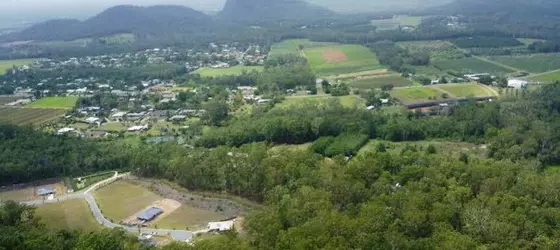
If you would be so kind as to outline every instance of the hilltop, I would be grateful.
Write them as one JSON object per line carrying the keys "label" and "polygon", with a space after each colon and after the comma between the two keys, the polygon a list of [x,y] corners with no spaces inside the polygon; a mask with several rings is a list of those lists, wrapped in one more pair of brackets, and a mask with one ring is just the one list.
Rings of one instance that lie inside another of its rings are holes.
{"label": "hilltop", "polygon": [[335,14],[333,11],[301,0],[277,0],[273,1],[251,0],[228,0],[225,4],[223,10],[219,13],[219,17],[226,20],[243,21],[259,21],[282,20],[300,20],[313,19],[328,18]]}

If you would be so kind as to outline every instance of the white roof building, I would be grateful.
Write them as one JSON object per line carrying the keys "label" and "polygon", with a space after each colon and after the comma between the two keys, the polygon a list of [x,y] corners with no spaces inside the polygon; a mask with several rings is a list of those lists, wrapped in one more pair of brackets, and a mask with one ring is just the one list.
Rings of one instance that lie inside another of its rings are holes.
{"label": "white roof building", "polygon": [[524,80],[516,79],[512,79],[508,80],[508,87],[514,88],[516,89],[527,88],[528,84],[528,82]]}
{"label": "white roof building", "polygon": [[146,125],[142,125],[144,126],[134,126],[127,129],[128,132],[136,132],[148,130],[148,126]]}
{"label": "white roof building", "polygon": [[67,127],[65,128],[59,129],[57,132],[58,135],[62,135],[67,133],[75,131],[75,129],[73,128]]}
{"label": "white roof building", "polygon": [[112,115],[110,116],[113,118],[123,118],[126,114],[126,112],[118,112]]}
{"label": "white roof building", "polygon": [[208,230],[210,231],[214,231],[221,232],[230,230],[234,228],[234,220],[230,221],[216,222],[209,222],[208,225]]}
{"label": "white roof building", "polygon": [[86,119],[85,118],[85,122],[90,124],[94,124],[102,121],[100,120],[102,119],[95,117],[90,117]]}

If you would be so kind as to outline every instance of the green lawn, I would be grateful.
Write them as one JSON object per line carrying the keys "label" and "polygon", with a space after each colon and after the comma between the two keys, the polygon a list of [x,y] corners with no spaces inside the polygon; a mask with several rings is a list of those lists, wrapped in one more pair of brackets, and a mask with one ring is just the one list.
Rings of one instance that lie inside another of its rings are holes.
{"label": "green lawn", "polygon": [[10,69],[14,66],[20,66],[29,65],[38,59],[18,59],[16,60],[0,60],[0,75],[2,75],[6,73],[6,70]]}
{"label": "green lawn", "polygon": [[466,84],[443,84],[435,86],[434,87],[438,88],[450,93],[455,97],[482,97],[493,96],[496,94],[487,88],[483,86],[476,84]]}
{"label": "green lawn", "polygon": [[76,96],[69,96],[67,97],[48,97],[40,99],[37,100],[27,105],[26,104],[26,108],[43,108],[64,109],[70,109],[74,108],[79,98]]}
{"label": "green lawn", "polygon": [[538,54],[518,56],[499,56],[491,57],[490,59],[497,62],[533,73],[541,73],[550,71],[560,69],[560,54],[550,53],[552,54]]}
{"label": "green lawn", "polygon": [[509,73],[514,72],[510,69],[508,69],[501,66],[472,57],[453,60],[438,60],[433,62],[433,65],[439,69],[445,71],[451,70],[464,73],[487,73],[496,74],[505,73]]}
{"label": "green lawn", "polygon": [[163,199],[163,198],[145,188],[123,181],[119,181],[101,188],[94,192],[94,196],[102,212],[107,218],[112,220],[117,223],[139,212],[156,201]]}
{"label": "green lawn", "polygon": [[292,54],[299,55],[300,46],[304,48],[311,48],[321,46],[326,46],[333,45],[333,43],[321,42],[313,42],[308,39],[290,39],[277,43],[273,44],[269,54],[269,58],[273,58],[277,56],[287,55]]}
{"label": "green lawn", "polygon": [[385,85],[392,85],[395,87],[402,87],[411,86],[413,83],[409,79],[399,76],[385,76],[381,77],[377,77],[357,79],[349,83],[349,86],[360,89],[365,89],[380,88]]}
{"label": "green lawn", "polygon": [[155,223],[155,227],[159,228],[174,229],[182,229],[197,230],[206,228],[208,223],[214,221],[219,221],[227,218],[223,215],[216,212],[204,210],[196,208],[183,204],[179,208]]}
{"label": "green lawn", "polygon": [[239,65],[234,67],[226,68],[215,69],[211,68],[202,68],[197,70],[192,73],[195,73],[200,74],[201,77],[214,77],[230,75],[240,75],[245,71],[249,72],[252,71],[257,70],[255,71],[260,71],[264,70],[264,66],[243,66]]}
{"label": "green lawn", "polygon": [[548,83],[556,81],[560,81],[560,71],[556,71],[550,73],[537,76],[533,77],[530,77],[529,80],[533,81],[546,82]]}
{"label": "green lawn", "polygon": [[93,130],[101,131],[114,132],[116,132],[124,131],[128,128],[126,126],[119,122],[107,122],[109,123],[104,123],[99,127]]}
{"label": "green lawn", "polygon": [[435,99],[440,99],[442,93],[433,88],[429,87],[414,87],[410,88],[395,89],[390,92],[391,96],[400,100],[405,105],[409,104],[425,102],[431,101],[430,98]]}
{"label": "green lawn", "polygon": [[276,105],[277,108],[286,108],[295,106],[300,105],[304,103],[316,103],[321,104],[328,105],[330,100],[335,100],[339,101],[341,105],[347,107],[351,107],[356,106],[365,108],[365,101],[356,96],[343,96],[339,97],[325,96],[297,96],[295,97],[287,97],[283,102]]}
{"label": "green lawn", "polygon": [[[334,46],[319,47],[306,49],[305,48],[304,53],[310,65],[319,76],[331,76],[379,69],[383,68],[380,64],[375,55],[366,47],[359,45],[338,45]],[[346,58],[339,60],[329,61],[325,56],[326,53],[336,53],[345,55]]]}
{"label": "green lawn", "polygon": [[103,228],[94,218],[85,199],[73,199],[61,202],[48,204],[37,207],[36,215],[41,218],[40,222],[44,223],[47,228],[54,230],[70,230],[93,231],[98,230]]}

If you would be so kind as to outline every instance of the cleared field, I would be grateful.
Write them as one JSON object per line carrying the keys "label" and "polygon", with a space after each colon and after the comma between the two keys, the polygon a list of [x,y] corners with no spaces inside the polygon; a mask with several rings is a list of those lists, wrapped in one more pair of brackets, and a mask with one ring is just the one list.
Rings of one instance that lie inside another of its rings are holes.
{"label": "cleared field", "polygon": [[465,57],[465,53],[460,49],[451,43],[447,41],[437,40],[432,41],[421,41],[405,42],[401,42],[397,43],[397,45],[408,50],[412,53],[428,53],[432,59],[440,59],[444,60],[449,59],[457,59]]}
{"label": "cleared field", "polygon": [[325,96],[302,96],[300,97],[287,97],[283,102],[276,105],[277,108],[286,108],[304,104],[305,103],[310,103],[317,104],[328,105],[330,101],[337,100],[342,106],[347,107],[351,107],[356,106],[365,108],[365,101],[356,96],[343,96],[339,97]]}
{"label": "cleared field", "polygon": [[201,77],[214,77],[230,75],[240,75],[245,71],[249,72],[252,71],[257,70],[255,71],[260,71],[264,70],[264,66],[233,66],[235,67],[225,68],[221,68],[217,69],[211,68],[202,68],[195,71],[192,73],[200,74]]}
{"label": "cleared field", "polygon": [[437,88],[449,93],[455,97],[482,97],[493,96],[496,94],[487,88],[483,86],[476,84],[443,84],[441,85],[434,86],[434,88]]}
{"label": "cleared field", "polygon": [[106,44],[113,45],[117,45],[128,44],[133,42],[136,40],[136,36],[134,34],[130,33],[122,33],[124,34],[120,34],[104,37],[100,38],[100,40],[105,42]]}
{"label": "cleared field", "polygon": [[554,72],[553,72],[545,74],[532,77],[528,78],[528,79],[532,81],[545,82],[549,83],[552,82],[556,81],[560,81],[560,71],[556,71]]}
{"label": "cleared field", "polygon": [[517,40],[525,45],[529,45],[535,43],[533,42],[546,41],[541,39],[524,38],[517,38]]}
{"label": "cleared field", "polygon": [[85,199],[74,199],[61,202],[48,204],[37,207],[36,215],[41,218],[40,222],[45,224],[47,228],[55,230],[70,230],[93,231],[102,229],[102,226],[96,221],[91,212]]}
{"label": "cleared field", "polygon": [[399,76],[384,76],[382,77],[378,77],[366,78],[358,79],[349,83],[349,86],[360,89],[367,89],[380,88],[386,85],[391,85],[395,87],[402,87],[411,86],[413,83],[409,79]]}
{"label": "cleared field", "polygon": [[423,18],[422,16],[421,16],[396,15],[398,16],[395,16],[391,19],[381,19],[373,20],[371,21],[371,25],[377,27],[378,30],[390,30],[399,28],[399,26],[410,26],[417,27],[421,22]]}
{"label": "cleared field", "polygon": [[339,45],[335,46],[330,46],[305,49],[304,53],[309,63],[316,73],[321,76],[329,76],[352,73],[358,72],[375,70],[384,68],[380,64],[375,55],[366,47],[358,45]]}
{"label": "cleared field", "polygon": [[0,96],[0,106],[3,105],[16,101],[21,98],[16,97],[6,96]]}
{"label": "cleared field", "polygon": [[411,68],[413,68],[416,74],[421,75],[437,78],[440,78],[441,76],[445,76],[449,75],[445,72],[433,66],[414,66]]}
{"label": "cleared field", "polygon": [[177,209],[171,213],[154,224],[157,228],[178,229],[187,229],[193,230],[206,228],[208,222],[215,221],[219,221],[225,219],[225,216],[215,212],[200,209],[189,206],[183,204]]}
{"label": "cleared field", "polygon": [[35,195],[35,191],[34,187],[27,187],[29,188],[18,189],[9,191],[1,192],[0,193],[0,199],[1,201],[5,201],[10,200],[19,202],[23,201],[32,200],[36,198]]}
{"label": "cleared field", "polygon": [[426,150],[429,145],[433,145],[435,147],[438,154],[454,155],[458,155],[463,152],[481,157],[485,157],[484,156],[487,150],[483,147],[481,147],[471,143],[460,142],[444,141],[428,141],[406,142],[395,142],[376,140],[372,140],[363,147],[358,153],[358,155],[363,155],[370,152],[375,152],[378,144],[382,143],[386,146],[387,152],[398,154],[408,145],[409,146],[415,147],[420,151]]}
{"label": "cleared field", "polygon": [[530,72],[535,73],[541,73],[550,71],[560,69],[560,54],[532,54],[534,55],[514,56],[501,56],[491,57],[490,59],[494,61]]}
{"label": "cleared field", "polygon": [[43,98],[26,105],[26,108],[35,108],[56,109],[70,109],[74,108],[79,98],[76,96],[69,96],[67,97],[49,97]]}
{"label": "cleared field", "polygon": [[443,71],[451,70],[464,73],[490,73],[494,74],[507,73],[512,73],[513,70],[505,68],[495,64],[472,57],[455,60],[442,60],[434,61],[433,64],[435,67]]}
{"label": "cleared field", "polygon": [[94,130],[98,131],[115,132],[124,131],[128,128],[122,123],[118,122],[109,122],[107,123],[103,123],[102,125],[95,129]]}
{"label": "cleared field", "polygon": [[410,88],[395,89],[389,92],[394,98],[396,98],[404,104],[409,104],[425,102],[441,99],[442,93],[433,88],[429,87],[414,87]]}
{"label": "cleared field", "polygon": [[14,66],[18,66],[17,67],[31,64],[38,59],[18,59],[16,60],[0,60],[0,75],[2,75],[6,73],[6,70],[10,69]]}
{"label": "cleared field", "polygon": [[106,217],[117,223],[139,212],[144,209],[149,205],[163,198],[144,188],[124,181],[119,181],[99,189],[93,194],[101,210]]}
{"label": "cleared field", "polygon": [[269,58],[274,58],[275,56],[279,56],[293,54],[298,55],[301,48],[309,48],[334,45],[333,43],[321,42],[313,42],[308,39],[289,39],[272,45],[269,55]]}
{"label": "cleared field", "polygon": [[385,76],[389,75],[389,71],[386,69],[376,69],[378,70],[363,71],[355,73],[337,75],[336,77],[330,77],[330,79],[337,80],[352,80],[361,77],[365,77]]}
{"label": "cleared field", "polygon": [[67,110],[61,109],[51,109],[29,108],[0,108],[0,123],[8,123],[18,125],[30,124],[34,125],[38,125],[48,123],[57,119],[61,117],[65,114]]}

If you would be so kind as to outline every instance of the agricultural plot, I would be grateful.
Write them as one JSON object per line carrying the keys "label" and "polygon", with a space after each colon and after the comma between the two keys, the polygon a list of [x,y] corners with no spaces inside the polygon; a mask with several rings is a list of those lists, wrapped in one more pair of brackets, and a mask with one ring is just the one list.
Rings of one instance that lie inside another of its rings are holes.
{"label": "agricultural plot", "polygon": [[304,50],[304,53],[314,71],[321,76],[331,76],[358,72],[375,70],[384,68],[380,64],[375,55],[366,47],[358,45],[336,45],[338,46],[333,46],[313,48]]}
{"label": "agricultural plot", "polygon": [[371,89],[380,88],[387,85],[391,85],[394,87],[402,87],[411,86],[413,83],[408,79],[397,75],[395,76],[383,76],[379,77],[365,78],[357,79],[349,83],[350,87],[361,89]]}
{"label": "agricultural plot", "polygon": [[21,98],[16,97],[6,96],[0,96],[0,106],[16,101]]}
{"label": "agricultural plot", "polygon": [[74,108],[79,98],[76,96],[70,96],[66,97],[48,97],[40,99],[27,105],[26,104],[26,108],[32,108],[55,109],[70,109]]}
{"label": "agricultural plot", "polygon": [[36,214],[40,218],[40,222],[45,224],[46,227],[53,230],[70,230],[93,231],[99,230],[103,228],[95,219],[92,214],[85,199],[74,199],[61,202],[47,204],[37,207]]}
{"label": "agricultural plot", "polygon": [[17,125],[26,125],[24,124],[38,125],[45,124],[53,121],[63,116],[67,111],[63,109],[51,109],[29,108],[0,108],[0,123],[7,123]]}
{"label": "agricultural plot", "polygon": [[491,57],[490,59],[497,62],[513,67],[525,70],[525,71],[533,73],[540,73],[560,69],[560,54],[533,54],[535,55],[517,56],[501,56]]}
{"label": "agricultural plot", "polygon": [[201,77],[216,77],[230,75],[241,75],[243,72],[260,71],[264,70],[264,67],[260,66],[233,66],[235,67],[225,68],[220,68],[216,69],[212,68],[202,68],[195,71],[192,73],[200,74]]}
{"label": "agricultural plot", "polygon": [[513,70],[488,62],[472,57],[455,60],[442,60],[434,61],[433,64],[435,67],[443,71],[447,71],[450,70],[463,73],[480,73],[503,74],[515,72]]}
{"label": "agricultural plot", "polygon": [[29,65],[38,59],[18,59],[16,60],[0,60],[0,75],[1,75],[5,74],[7,70],[12,68],[14,66],[18,67],[20,66]]}
{"label": "agricultural plot", "polygon": [[397,99],[402,103],[406,105],[410,104],[426,102],[442,99],[441,96],[443,93],[436,90],[436,89],[429,87],[414,87],[408,88],[395,89],[389,92],[393,97]]}
{"label": "agricultural plot", "polygon": [[440,59],[444,60],[451,59],[459,59],[465,57],[465,53],[454,45],[447,41],[437,40],[433,41],[423,41],[405,42],[401,42],[397,43],[397,45],[408,50],[409,52],[414,53],[425,53],[429,54],[432,59]]}
{"label": "agricultural plot", "polygon": [[556,72],[552,72],[535,76],[528,78],[528,80],[534,81],[547,83],[551,83],[556,81],[560,81],[560,71],[554,71]]}
{"label": "agricultural plot", "polygon": [[307,39],[289,39],[272,45],[269,55],[269,58],[273,58],[277,56],[287,55],[292,54],[298,55],[301,48],[311,48],[325,46],[329,46],[334,45],[333,43],[321,42],[313,42]]}
{"label": "agricultural plot", "polygon": [[339,97],[325,96],[298,96],[294,97],[287,97],[283,102],[276,105],[276,108],[287,108],[308,103],[323,105],[328,105],[331,101],[339,102],[342,106],[347,107],[352,107],[356,106],[361,108],[365,108],[365,101],[356,96],[343,96]]}
{"label": "agricultural plot", "polygon": [[458,98],[465,97],[484,97],[495,96],[496,94],[487,87],[476,84],[443,84],[441,85],[437,85],[432,87],[443,91],[450,94],[450,96]]}

